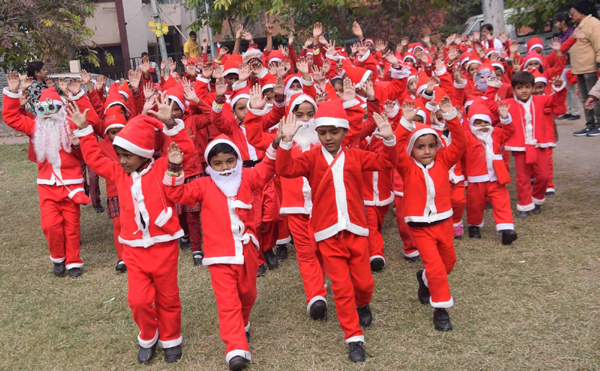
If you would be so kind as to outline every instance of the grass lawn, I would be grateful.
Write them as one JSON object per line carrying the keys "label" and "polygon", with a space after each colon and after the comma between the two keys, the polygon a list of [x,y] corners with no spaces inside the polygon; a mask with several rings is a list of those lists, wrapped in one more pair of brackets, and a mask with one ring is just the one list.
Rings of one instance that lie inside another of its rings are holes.
{"label": "grass lawn", "polygon": [[[515,222],[519,238],[512,246],[502,246],[495,232],[491,211],[487,211],[481,240],[462,239],[455,244],[459,261],[449,279],[456,306],[450,310],[454,332],[443,334],[435,331],[431,322],[433,309],[419,304],[416,297],[417,283],[414,274],[422,265],[404,262],[393,212],[387,215],[384,231],[388,264],[384,272],[375,275],[375,290],[372,303],[374,322],[365,332],[367,352],[372,355],[364,364],[350,364],[335,312],[332,293],[327,296],[330,305],[328,322],[314,322],[307,316],[300,276],[292,248],[290,259],[258,281],[258,297],[251,319],[253,370],[392,370],[405,369],[468,370],[482,369],[503,370],[528,369],[591,370],[600,368],[599,318],[600,238],[600,173],[596,156],[600,138],[573,138],[570,133],[579,126],[559,126],[561,141],[555,153],[555,176],[557,195],[547,200],[542,215]],[[90,205],[82,209],[82,257],[85,263],[84,274],[80,279],[54,278],[45,240],[39,226],[39,210],[35,181],[37,166],[27,160],[23,145],[1,145],[0,151],[0,213],[0,334],[0,370],[131,369],[226,370],[224,345],[219,337],[216,307],[207,268],[193,266],[190,250],[183,252],[179,259],[179,282],[182,304],[182,330],[184,338],[184,355],[181,362],[172,365],[164,364],[162,350],[150,366],[137,365],[137,330],[126,301],[126,275],[115,273],[116,255],[112,241],[112,227],[106,214],[95,214]],[[514,208],[516,195],[514,182],[510,187]]]}

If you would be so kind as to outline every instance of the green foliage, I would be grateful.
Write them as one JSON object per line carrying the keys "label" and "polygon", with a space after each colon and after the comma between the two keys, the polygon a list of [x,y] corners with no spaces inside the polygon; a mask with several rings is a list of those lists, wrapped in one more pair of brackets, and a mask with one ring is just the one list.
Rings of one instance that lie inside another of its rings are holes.
{"label": "green foliage", "polygon": [[[4,71],[15,70],[22,72],[30,61],[35,60],[51,61],[56,65],[65,65],[74,55],[76,46],[84,46],[95,31],[85,26],[85,19],[93,15],[95,6],[92,0],[12,0],[8,1],[0,1],[0,57],[3,57],[0,66]],[[92,53],[88,53],[92,59]]]}
{"label": "green foliage", "polygon": [[482,8],[482,0],[455,0],[451,1],[447,9],[443,24],[438,28],[439,34],[448,35],[458,33],[468,19],[473,16],[478,15],[483,13]]}
{"label": "green foliage", "polygon": [[560,12],[568,11],[574,1],[570,0],[546,0],[542,1],[536,0],[507,0],[506,5],[505,3],[506,8],[515,8],[515,14],[510,17],[509,22],[514,24],[518,27],[527,26],[533,28],[535,32],[541,32],[548,23],[552,21],[554,16]]}

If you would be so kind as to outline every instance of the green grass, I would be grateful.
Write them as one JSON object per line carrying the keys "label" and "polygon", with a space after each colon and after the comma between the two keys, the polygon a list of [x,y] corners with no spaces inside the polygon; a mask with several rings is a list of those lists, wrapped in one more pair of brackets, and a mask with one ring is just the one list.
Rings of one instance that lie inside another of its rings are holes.
{"label": "green grass", "polygon": [[[465,239],[455,242],[458,260],[450,279],[455,305],[450,311],[454,332],[444,334],[434,331],[431,321],[432,309],[417,302],[415,273],[422,263],[409,264],[402,259],[401,246],[393,213],[388,214],[383,231],[388,264],[384,272],[375,275],[375,290],[372,303],[374,322],[365,332],[367,352],[373,355],[363,364],[350,364],[335,312],[332,293],[328,295],[330,306],[328,322],[314,322],[307,317],[300,275],[292,248],[290,259],[258,281],[258,299],[251,316],[253,370],[392,370],[405,369],[466,370],[484,369],[499,370],[591,370],[600,368],[600,347],[598,335],[600,309],[598,283],[600,276],[599,228],[600,172],[589,172],[573,165],[580,161],[595,161],[594,152],[581,159],[573,147],[561,151],[559,146],[556,174],[559,194],[549,199],[541,216],[515,222],[519,238],[512,246],[502,246],[495,232],[491,212],[487,211],[481,241]],[[0,220],[0,331],[0,370],[131,369],[226,370],[224,346],[219,336],[216,307],[207,268],[193,266],[190,250],[180,254],[179,277],[182,305],[182,330],[184,338],[184,358],[173,366],[164,363],[161,351],[152,365],[144,367],[137,364],[137,330],[126,301],[126,276],[115,272],[116,255],[112,241],[112,228],[106,214],[95,214],[90,205],[82,209],[82,257],[85,263],[84,275],[79,279],[52,276],[46,243],[39,226],[39,209],[35,183],[36,165],[28,161],[21,145],[2,145],[0,151]],[[514,183],[509,190],[515,196]]]}

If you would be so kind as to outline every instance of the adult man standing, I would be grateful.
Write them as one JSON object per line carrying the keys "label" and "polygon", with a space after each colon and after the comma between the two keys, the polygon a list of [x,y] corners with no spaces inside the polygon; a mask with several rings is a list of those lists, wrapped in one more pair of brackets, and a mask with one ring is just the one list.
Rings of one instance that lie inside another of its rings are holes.
{"label": "adult man standing", "polygon": [[[594,4],[588,0],[581,0],[574,4],[570,11],[570,15],[573,22],[578,24],[579,34],[577,37],[577,41],[570,50],[571,73],[577,76],[580,98],[583,103],[587,100],[589,92],[598,80],[597,72],[600,67],[600,20],[592,16],[598,13]],[[600,136],[600,104],[595,104],[593,109],[584,108],[586,120],[586,128],[580,131],[574,132],[574,136]]]}
{"label": "adult man standing", "polygon": [[200,54],[200,49],[199,45],[197,41],[197,37],[196,32],[192,31],[189,33],[189,37],[187,41],[184,45],[184,53],[186,57],[191,58],[197,58]]}

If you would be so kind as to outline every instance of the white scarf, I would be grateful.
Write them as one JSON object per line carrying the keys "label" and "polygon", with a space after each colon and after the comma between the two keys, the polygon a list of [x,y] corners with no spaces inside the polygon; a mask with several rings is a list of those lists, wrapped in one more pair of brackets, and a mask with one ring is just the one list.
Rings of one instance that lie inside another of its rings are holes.
{"label": "white scarf", "polygon": [[525,125],[523,129],[524,130],[525,144],[528,145],[537,145],[537,141],[535,138],[535,129],[533,125],[533,119],[531,107],[532,103],[532,99],[533,95],[525,102],[520,101],[515,95],[514,99],[522,106],[525,112],[524,118],[525,120]]}
{"label": "white scarf", "polygon": [[217,186],[221,190],[225,196],[230,197],[235,197],[237,194],[241,185],[243,168],[242,168],[243,162],[238,157],[237,163],[235,168],[221,172],[216,171],[209,166],[207,166],[206,171]]}
{"label": "white scarf", "polygon": [[472,132],[482,143],[485,149],[487,170],[490,177],[490,181],[494,181],[497,180],[493,164],[494,155],[493,148],[493,140],[492,135],[494,128],[490,126],[485,127],[489,129],[487,132],[483,132],[484,127],[475,127],[473,125],[471,128]]}

